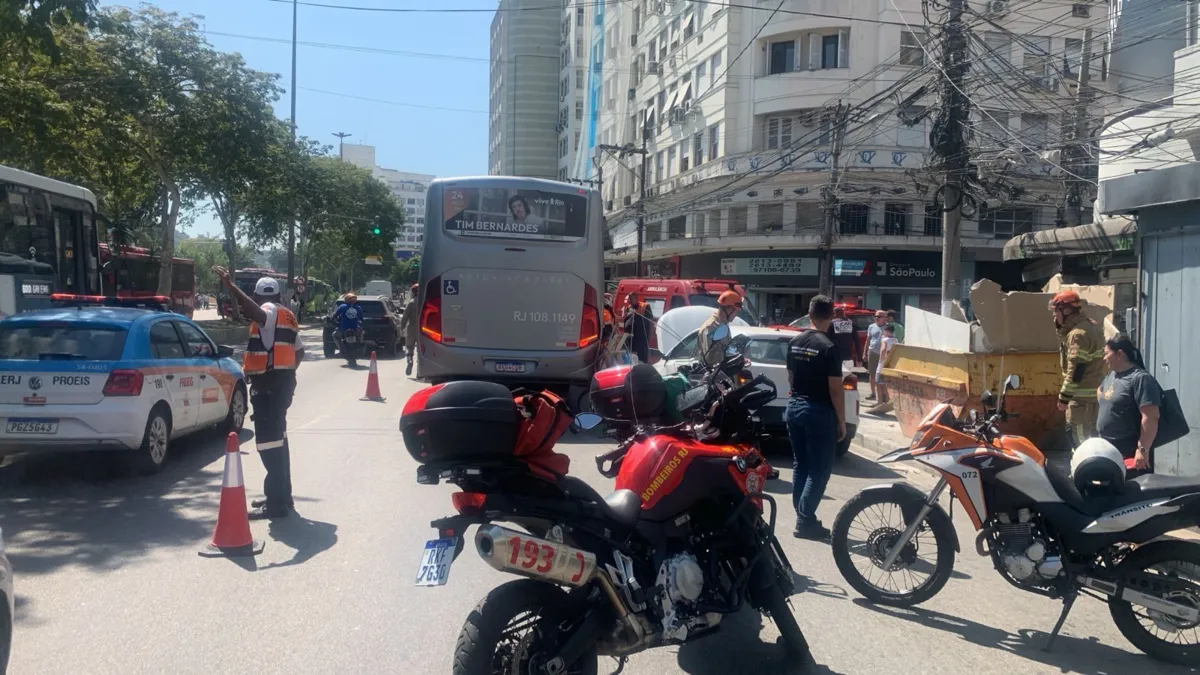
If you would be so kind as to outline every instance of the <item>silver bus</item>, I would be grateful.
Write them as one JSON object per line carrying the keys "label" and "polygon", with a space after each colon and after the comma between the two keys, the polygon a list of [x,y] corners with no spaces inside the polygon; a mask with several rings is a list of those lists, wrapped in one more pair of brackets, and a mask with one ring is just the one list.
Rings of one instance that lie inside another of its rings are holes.
{"label": "silver bus", "polygon": [[601,309],[603,305],[603,218],[599,191],[572,184],[540,179],[497,176],[432,180],[428,190],[419,282],[420,332],[417,363],[417,377],[435,382],[457,379],[484,379],[516,384],[587,385],[599,356]]}

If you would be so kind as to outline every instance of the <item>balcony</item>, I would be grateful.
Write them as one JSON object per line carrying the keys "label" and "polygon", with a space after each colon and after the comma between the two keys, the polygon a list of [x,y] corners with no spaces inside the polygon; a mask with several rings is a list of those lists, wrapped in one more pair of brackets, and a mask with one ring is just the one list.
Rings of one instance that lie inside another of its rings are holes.
{"label": "balcony", "polygon": [[[852,77],[850,68],[829,68],[831,69],[802,70],[761,76],[754,79],[754,115],[764,115],[798,109],[819,108],[849,88]],[[843,98],[843,102],[851,105],[859,103],[871,94],[870,87],[864,87]]]}

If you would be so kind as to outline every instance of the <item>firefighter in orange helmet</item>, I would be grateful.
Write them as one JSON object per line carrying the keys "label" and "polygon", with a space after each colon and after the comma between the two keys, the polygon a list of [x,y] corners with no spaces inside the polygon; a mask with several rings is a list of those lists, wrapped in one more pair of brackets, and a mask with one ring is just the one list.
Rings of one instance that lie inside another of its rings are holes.
{"label": "firefighter in orange helmet", "polygon": [[294,506],[292,492],[286,413],[292,402],[296,383],[296,370],[304,355],[304,348],[295,314],[282,303],[279,280],[265,276],[257,281],[253,299],[234,283],[226,269],[216,265],[213,270],[230,293],[231,298],[240,304],[243,314],[252,321],[248,345],[243,360],[243,369],[249,381],[257,450],[267,472],[264,484],[264,499],[252,501],[251,519],[279,518],[286,517]]}
{"label": "firefighter in orange helmet", "polygon": [[716,311],[699,329],[697,346],[700,359],[707,365],[712,366],[721,363],[725,356],[725,350],[732,338],[728,337],[714,342],[712,338],[712,334],[718,326],[731,323],[743,307],[743,299],[738,293],[732,290],[726,290],[718,298],[718,307]]}
{"label": "firefighter in orange helmet", "polygon": [[1097,390],[1105,374],[1105,367],[1103,359],[1104,341],[1103,331],[1096,323],[1083,314],[1081,297],[1075,291],[1067,290],[1055,294],[1048,305],[1053,314],[1059,339],[1062,380],[1058,397],[1058,409],[1065,412],[1068,429],[1076,447],[1086,439],[1096,436],[1096,422],[1098,413]]}

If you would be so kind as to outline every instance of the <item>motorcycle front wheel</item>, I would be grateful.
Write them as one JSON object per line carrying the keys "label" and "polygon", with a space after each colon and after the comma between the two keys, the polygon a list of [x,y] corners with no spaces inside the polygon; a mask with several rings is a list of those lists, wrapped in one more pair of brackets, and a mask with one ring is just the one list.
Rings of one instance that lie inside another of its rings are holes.
{"label": "motorcycle front wheel", "polygon": [[[469,615],[457,640],[452,669],[453,675],[531,675],[541,672],[543,666],[559,649],[560,627],[575,617],[563,615],[570,612],[566,592],[557,586],[536,580],[521,579],[508,582],[492,590]],[[564,675],[598,675],[598,658],[594,645],[564,671]]]}
{"label": "motorcycle front wheel", "polygon": [[[1200,666],[1200,622],[1176,617],[1111,596],[1108,601],[1111,616],[1122,635],[1141,651],[1158,660],[1186,666]],[[1141,573],[1163,578],[1164,582],[1180,582],[1175,590],[1165,590],[1168,584],[1164,583],[1160,591],[1153,586],[1138,589],[1181,604],[1200,607],[1200,546],[1192,542],[1164,540],[1147,544],[1136,549],[1117,566],[1117,575]]]}
{"label": "motorcycle front wheel", "polygon": [[897,502],[893,493],[885,491],[867,491],[860,493],[847,502],[839,512],[833,526],[831,544],[836,565],[847,582],[858,592],[870,601],[888,605],[908,607],[917,605],[928,600],[938,593],[948,580],[953,570],[957,534],[947,519],[936,517],[932,511],[901,551],[888,571],[882,567],[894,543],[900,539],[906,528],[903,506]]}

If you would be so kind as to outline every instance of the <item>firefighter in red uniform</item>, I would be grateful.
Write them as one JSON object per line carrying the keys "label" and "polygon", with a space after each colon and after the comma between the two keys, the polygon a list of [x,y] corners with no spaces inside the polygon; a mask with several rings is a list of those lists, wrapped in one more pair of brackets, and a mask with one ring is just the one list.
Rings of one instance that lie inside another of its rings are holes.
{"label": "firefighter in red uniform", "polygon": [[252,320],[247,349],[243,359],[243,369],[250,383],[256,446],[267,473],[264,483],[264,499],[252,501],[251,519],[285,518],[294,506],[291,481],[286,415],[292,401],[296,383],[295,371],[305,355],[296,316],[282,303],[279,282],[269,277],[258,279],[253,299],[234,284],[227,270],[218,266],[213,269],[247,318]]}

